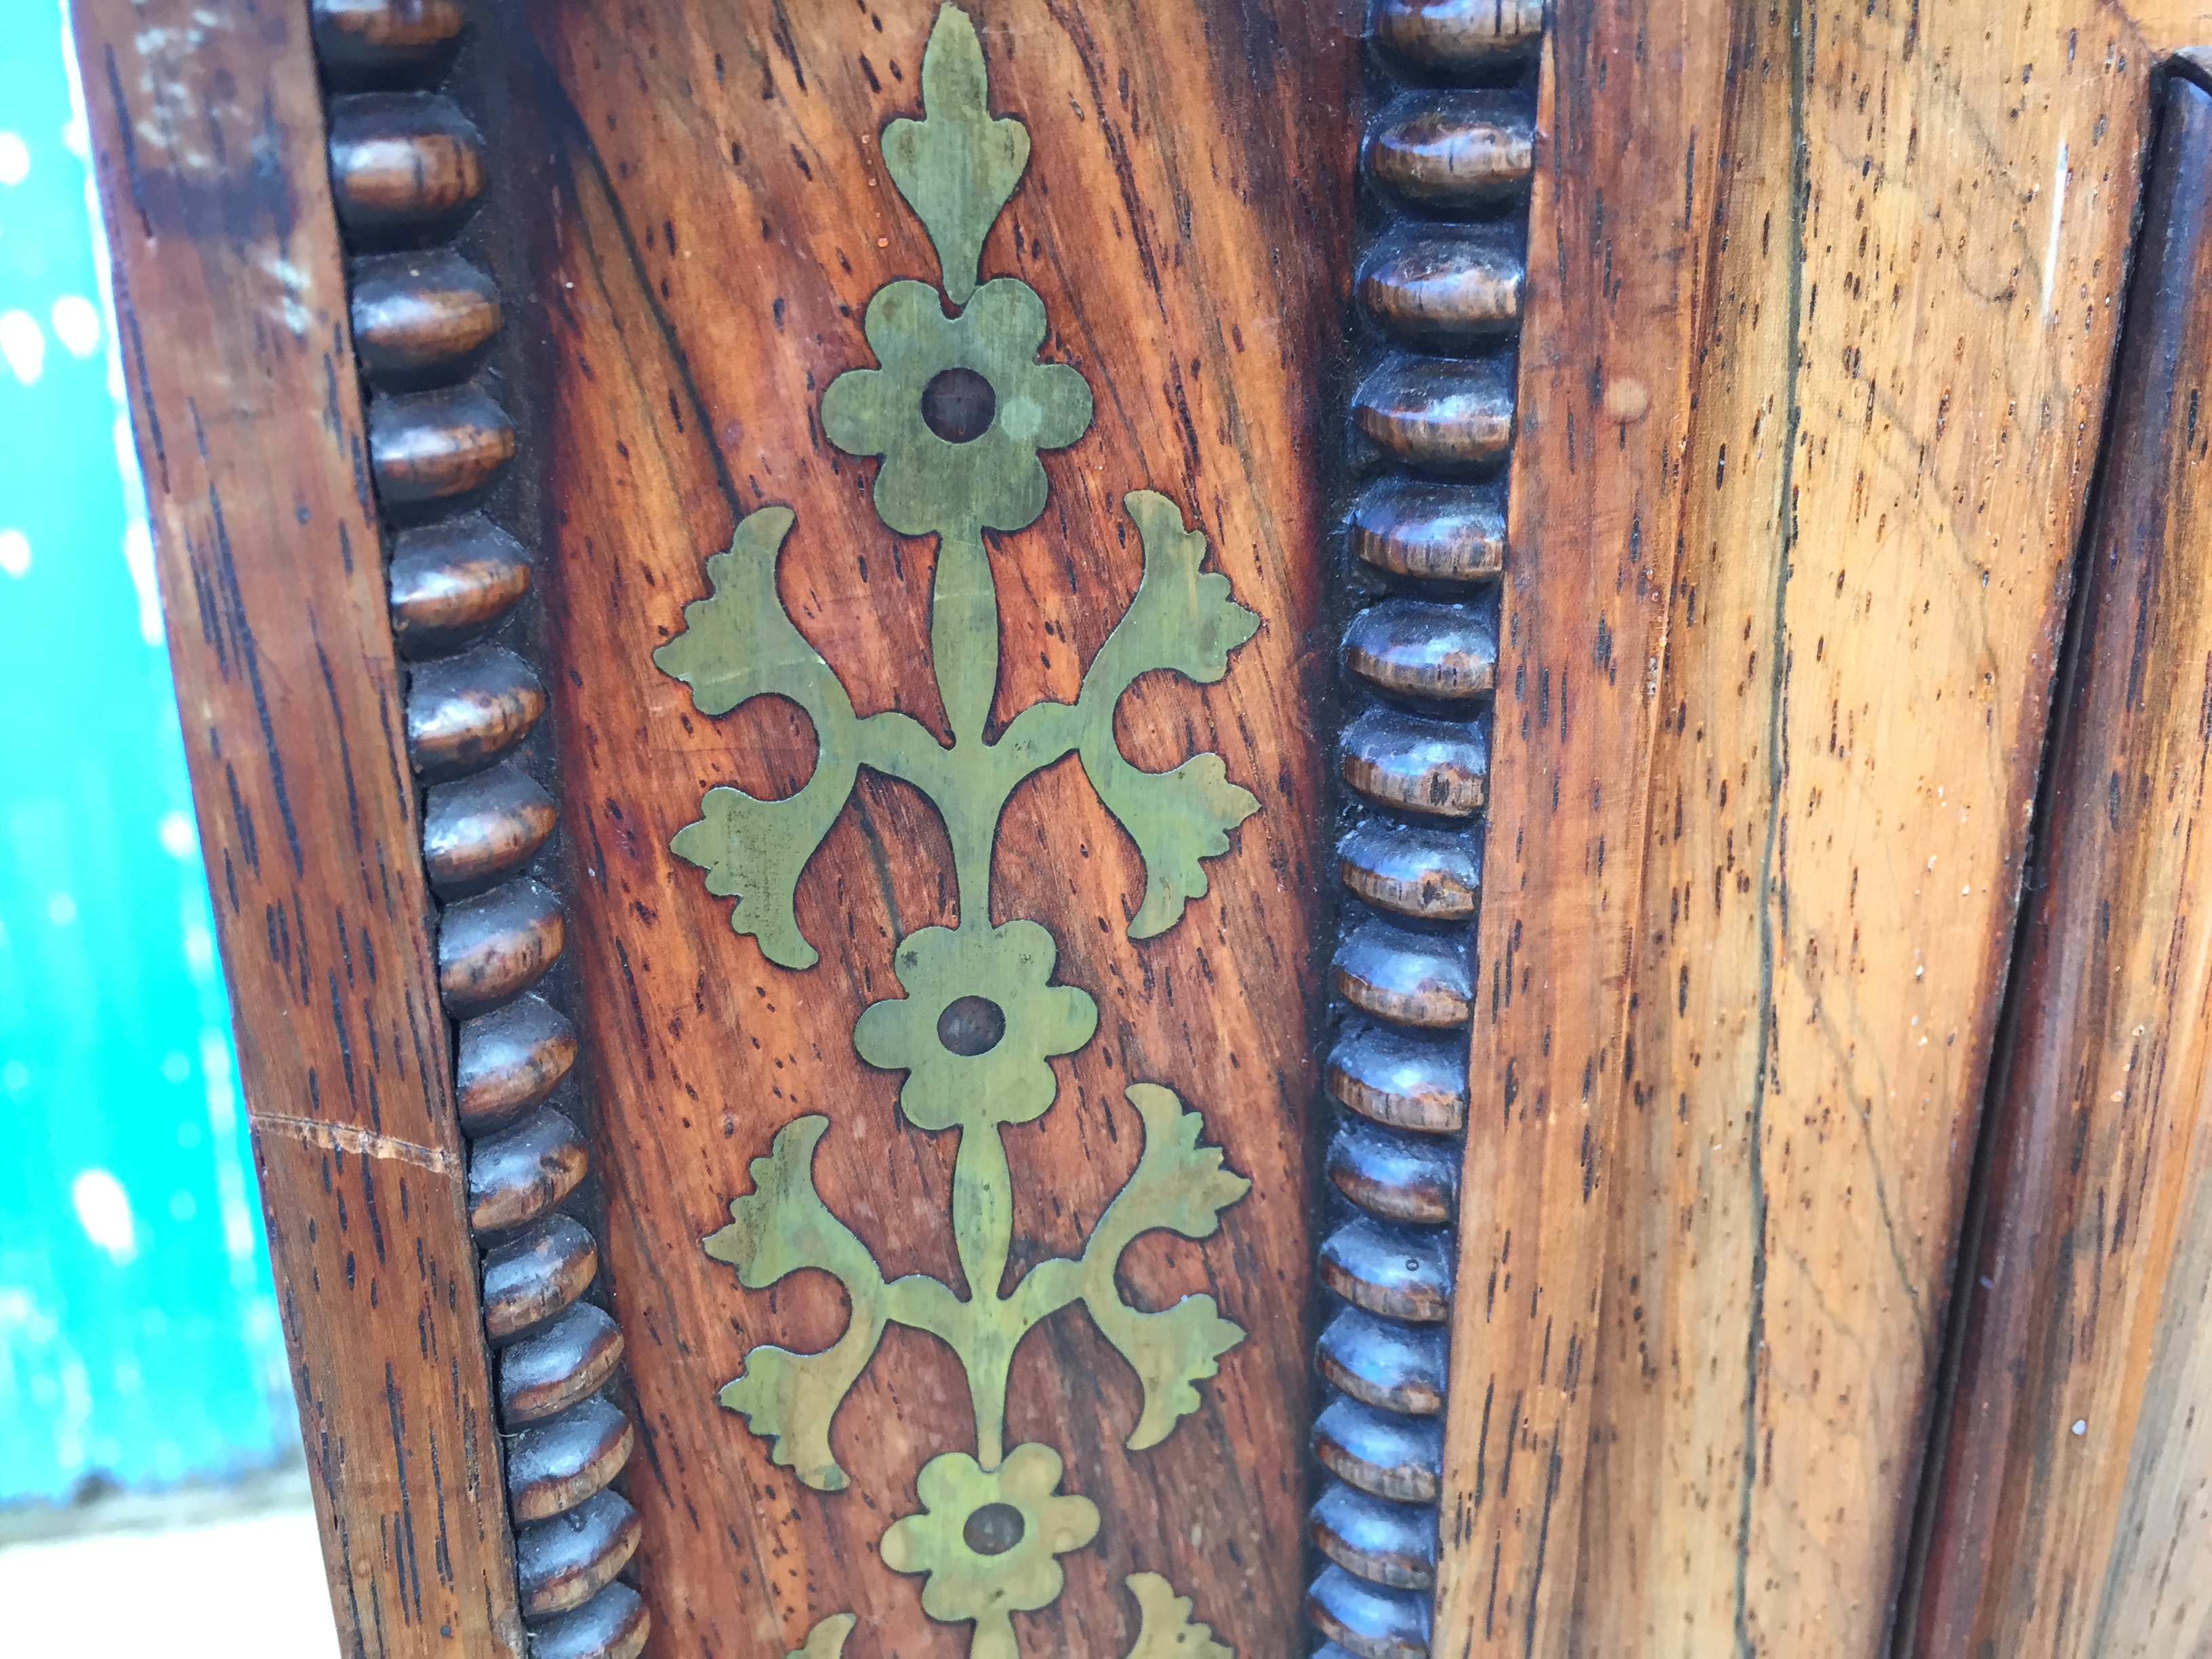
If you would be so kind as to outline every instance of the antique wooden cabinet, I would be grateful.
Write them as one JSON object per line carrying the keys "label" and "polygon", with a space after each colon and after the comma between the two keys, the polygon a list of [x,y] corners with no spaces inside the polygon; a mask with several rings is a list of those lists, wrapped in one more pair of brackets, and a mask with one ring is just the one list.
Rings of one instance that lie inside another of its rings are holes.
{"label": "antique wooden cabinet", "polygon": [[2195,859],[2212,732],[2212,107],[2188,52],[2212,27],[2186,3],[1434,0],[76,0],[75,20],[186,731],[307,1446],[346,1650],[385,1656],[1528,1656],[2188,1655],[2212,1642],[2212,878]]}

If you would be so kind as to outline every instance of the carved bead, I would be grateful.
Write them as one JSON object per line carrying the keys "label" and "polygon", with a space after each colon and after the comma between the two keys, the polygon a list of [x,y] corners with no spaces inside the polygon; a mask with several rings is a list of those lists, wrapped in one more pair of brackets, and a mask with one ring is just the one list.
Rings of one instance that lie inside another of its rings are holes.
{"label": "carved bead", "polygon": [[1437,1522],[1435,1510],[1376,1498],[1341,1482],[1332,1482],[1310,1512],[1308,1529],[1316,1546],[1331,1561],[1367,1581],[1393,1588],[1426,1591],[1434,1586],[1437,1548]]}
{"label": "carved bead", "polygon": [[1468,1022],[1471,1001],[1470,972],[1464,940],[1413,931],[1376,918],[1365,921],[1338,948],[1332,976],[1338,993],[1363,1012],[1395,1024],[1425,1029],[1448,1029]]}
{"label": "carved bead", "polygon": [[1355,291],[1369,315],[1386,331],[1408,343],[1441,349],[1462,349],[1511,331],[1519,323],[1526,274],[1517,226],[1452,226],[1417,223],[1399,227],[1378,240],[1362,265]]}
{"label": "carved bead", "polygon": [[1352,416],[1357,428],[1393,459],[1412,468],[1451,476],[1489,471],[1504,463],[1510,453],[1515,420],[1514,362],[1510,353],[1486,359],[1395,358],[1384,362],[1361,383],[1352,397]]}
{"label": "carved bead", "polygon": [[1348,890],[1373,905],[1407,916],[1433,921],[1472,920],[1480,896],[1481,839],[1460,830],[1435,830],[1377,821],[1358,827],[1338,847],[1339,876]]}
{"label": "carved bead", "polygon": [[1441,1421],[1435,1418],[1411,1418],[1366,1406],[1352,1398],[1338,1397],[1322,1412],[1312,1433],[1317,1459],[1340,1479],[1363,1491],[1401,1503],[1435,1503],[1441,1486],[1443,1435]]}
{"label": "carved bead", "polygon": [[1340,750],[1340,774],[1351,787],[1376,803],[1446,818],[1469,818],[1481,812],[1486,802],[1488,732],[1486,722],[1463,724],[1428,720],[1387,708],[1374,708],[1359,716],[1344,731]]}
{"label": "carved bead", "polygon": [[571,1306],[592,1282],[597,1271],[597,1247],[589,1231],[571,1218],[554,1214],[486,1253],[483,1271],[484,1318],[487,1332],[494,1340],[504,1340],[527,1331]]}
{"label": "carved bead", "polygon": [[1380,0],[1372,15],[1372,31],[1378,43],[1408,64],[1437,75],[1458,77],[1491,72],[1533,54],[1540,39],[1543,11],[1540,0]]}
{"label": "carved bead", "polygon": [[1327,1380],[1355,1400],[1380,1409],[1409,1416],[1434,1417],[1443,1412],[1447,1371],[1446,1335],[1441,1329],[1410,1327],[1376,1317],[1356,1308],[1346,1308],[1329,1323],[1318,1345],[1319,1368]]}
{"label": "carved bead", "polygon": [[311,23],[317,58],[324,72],[341,79],[387,79],[419,71],[434,64],[461,34],[465,20],[460,0],[312,0]]}
{"label": "carved bead", "polygon": [[559,957],[564,940],[564,922],[557,896],[538,882],[525,878],[507,884],[488,894],[448,906],[442,917],[438,940],[440,988],[447,1008],[456,1018],[486,1012],[533,985]]}
{"label": "carved bead", "polygon": [[568,1073],[579,1052],[576,1033],[565,1018],[537,996],[525,995],[494,1012],[463,1022],[459,1035],[457,1103],[463,1128],[473,1138],[501,1126],[547,1097]]}
{"label": "carved bead", "polygon": [[499,1357],[499,1386],[503,1420],[512,1427],[549,1418],[596,1392],[611,1377],[624,1348],[619,1328],[605,1311],[589,1303],[578,1303],[541,1330],[512,1344]]}
{"label": "carved bead", "polygon": [[526,1618],[544,1618],[580,1606],[615,1577],[634,1553],[642,1528],[634,1510],[617,1493],[604,1490],[569,1512],[519,1528],[514,1540],[524,1613]]}
{"label": "carved bead", "polygon": [[627,1585],[618,1582],[609,1584],[581,1607],[531,1628],[529,1640],[530,1659],[637,1659],[651,1631],[650,1619],[641,1598]]}
{"label": "carved bead", "polygon": [[1350,1200],[1382,1218],[1424,1225],[1448,1223],[1455,1215],[1461,1160],[1457,1147],[1449,1142],[1404,1134],[1356,1119],[1341,1123],[1326,1153],[1326,1170],[1333,1184]]}
{"label": "carved bead", "polygon": [[409,530],[396,540],[390,568],[390,600],[396,644],[403,655],[417,659],[455,649],[497,622],[525,594],[530,580],[529,555],[519,542],[477,514]]}
{"label": "carved bead", "polygon": [[368,421],[370,459],[379,500],[389,510],[465,495],[488,484],[515,453],[513,423],[495,401],[471,386],[377,398],[370,405]]}
{"label": "carved bead", "polygon": [[1323,1066],[1323,1085],[1331,1097],[1352,1111],[1387,1127],[1430,1133],[1454,1133],[1464,1127],[1468,1103],[1468,1054],[1464,1040],[1419,1036],[1355,1021],[1347,1022]]}
{"label": "carved bead", "polygon": [[423,811],[423,848],[428,879],[441,896],[455,896],[477,890],[524,863],[543,845],[555,825],[554,801],[537,782],[509,763],[501,763],[481,774],[433,787],[428,792]]}
{"label": "carved bead", "polygon": [[468,1171],[469,1218],[471,1228],[483,1234],[520,1226],[545,1215],[580,1185],[588,1168],[588,1152],[582,1137],[567,1118],[551,1108],[543,1108],[512,1128],[474,1145]]}
{"label": "carved bead", "polygon": [[1498,91],[1455,92],[1425,90],[1409,94],[1384,111],[1371,130],[1366,148],[1367,166],[1376,183],[1418,204],[1449,216],[1478,214],[1504,209],[1524,194],[1533,170],[1535,131],[1533,103],[1525,94]]}
{"label": "carved bead", "polygon": [[421,93],[376,93],[339,97],[331,100],[329,146],[335,204],[342,224],[351,235],[374,242],[423,238],[449,228],[476,201],[484,182],[482,136],[455,104],[442,96]]}
{"label": "carved bead", "polygon": [[571,1510],[607,1486],[625,1465],[634,1443],[634,1426],[622,1410],[603,1398],[588,1399],[556,1418],[532,1426],[516,1437],[507,1448],[506,1467],[510,1510],[516,1522],[539,1521]]}
{"label": "carved bead", "polygon": [[1325,1239],[1319,1254],[1321,1275],[1331,1291],[1366,1311],[1413,1323],[1436,1323],[1449,1316],[1450,1270],[1446,1235],[1389,1225],[1364,1216],[1357,1216]]}
{"label": "carved bead", "polygon": [[404,388],[460,377],[474,354],[491,338],[501,325],[501,307],[496,288],[488,273],[447,250],[359,258],[350,268],[350,316],[356,355],[371,380],[382,386]]}
{"label": "carved bead", "polygon": [[1346,666],[1355,676],[1385,692],[1443,701],[1462,701],[1493,692],[1496,680],[1498,647],[1494,618],[1477,607],[1411,599],[1389,599],[1359,613],[1347,627],[1345,648]]}
{"label": "carved bead", "polygon": [[1309,1590],[1306,1611],[1322,1634],[1358,1659],[1427,1659],[1431,1630],[1431,1597],[1425,1593],[1390,1589],[1368,1583],[1334,1565],[1325,1568]]}
{"label": "carved bead", "polygon": [[1350,515],[1351,543],[1355,555],[1372,567],[1395,574],[1425,580],[1468,581],[1494,577],[1502,571],[1506,544],[1506,489],[1503,479],[1480,484],[1451,484],[1389,477],[1371,483],[1359,495]]}
{"label": "carved bead", "polygon": [[410,761],[426,782],[435,782],[481,769],[523,740],[545,710],[546,697],[542,684],[529,665],[513,653],[496,647],[485,647],[417,668],[411,679],[406,707],[407,739]]}

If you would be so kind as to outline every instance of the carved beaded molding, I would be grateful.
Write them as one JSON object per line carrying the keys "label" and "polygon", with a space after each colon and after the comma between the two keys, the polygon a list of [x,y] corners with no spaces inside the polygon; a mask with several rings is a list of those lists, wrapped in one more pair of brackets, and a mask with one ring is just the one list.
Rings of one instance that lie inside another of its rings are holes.
{"label": "carved beaded molding", "polygon": [[[939,11],[922,60],[923,118],[892,120],[880,137],[885,173],[929,232],[942,283],[895,279],[871,299],[863,329],[880,367],[842,374],[822,397],[823,431],[848,454],[880,458],[872,498],[881,522],[901,536],[934,536],[930,655],[952,744],[896,711],[859,718],[837,677],[795,629],[777,596],[775,562],[795,515],[781,506],[753,512],[706,566],[713,594],[684,607],[684,629],[653,654],[711,719],[769,694],[795,701],[813,721],[819,756],[806,786],[778,801],[718,786],[672,842],[772,963],[803,970],[818,960],[793,916],[795,886],[866,767],[913,785],[934,804],[950,834],[960,925],[922,929],[897,942],[892,965],[903,994],[864,1008],[853,1029],[855,1050],[874,1067],[904,1073],[899,1110],[921,1130],[958,1133],[951,1222],[969,1296],[923,1274],[892,1281],[815,1191],[811,1164],[830,1120],[806,1115],[782,1127],[705,1250],[757,1291],[805,1267],[834,1274],[850,1297],[850,1324],[839,1342],[814,1355],[757,1346],[720,1396],[809,1488],[834,1494],[849,1483],[829,1448],[831,1420],[890,1322],[930,1331],[962,1360],[974,1412],[974,1450],[945,1449],[920,1471],[917,1510],[894,1520],[878,1544],[885,1568],[920,1577],[922,1609],[941,1622],[970,1622],[974,1659],[1014,1659],[1011,1613],[1049,1608],[1064,1588],[1059,1556],[1091,1544],[1103,1521],[1091,1499],[1062,1491],[1063,1454],[1043,1443],[1004,1444],[1007,1374],[1016,1347],[1033,1327],[1078,1302],[1140,1378],[1144,1405],[1126,1443],[1139,1451],[1165,1441],[1244,1333],[1202,1294],[1154,1313],[1129,1306],[1115,1282],[1115,1264],[1133,1240],[1156,1228],[1203,1239],[1250,1187],[1202,1137],[1202,1116],[1162,1084],[1137,1082],[1126,1093],[1145,1126],[1142,1157],[1077,1256],[1039,1262],[1002,1296],[1012,1229],[1012,1183],[1000,1131],[1050,1111],[1060,1091],[1050,1061],[1092,1041],[1098,1008],[1089,991],[1052,981],[1059,947],[1036,921],[990,924],[991,853],[1003,806],[1024,779],[1072,754],[1140,851],[1148,879],[1130,936],[1164,933],[1208,887],[1201,860],[1229,852],[1228,832],[1259,807],[1209,751],[1165,774],[1139,770],[1117,748],[1113,709],[1138,676],[1160,668],[1212,683],[1260,621],[1231,598],[1228,577],[1200,570],[1207,546],[1167,497],[1140,489],[1123,498],[1144,550],[1143,576],[1127,611],[1086,670],[1076,702],[1031,704],[990,742],[985,733],[999,668],[999,601],[982,533],[1025,529],[1044,512],[1048,486],[1037,452],[1076,444],[1091,423],[1091,392],[1073,367],[1036,360],[1048,331],[1042,300],[1018,277],[977,278],[983,239],[1023,178],[1030,143],[1020,121],[990,114],[986,63],[971,20],[950,4]],[[1133,1659],[1228,1659],[1164,1577],[1140,1571],[1125,1581],[1142,1614]],[[839,1654],[854,1620],[842,1613],[818,1622],[799,1652],[814,1659]]]}
{"label": "carved beaded molding", "polygon": [[1324,1160],[1321,1396],[1312,1442],[1323,1474],[1309,1531],[1322,1559],[1306,1600],[1325,1659],[1425,1659],[1431,1650],[1450,1316],[1474,982],[1472,962],[1480,886],[1511,434],[1541,9],[1534,0],[1474,3],[1376,0],[1369,38],[1382,101],[1364,143],[1363,185],[1380,223],[1355,278],[1366,371],[1352,395],[1343,664],[1347,706],[1337,756],[1346,828],[1336,860],[1343,891],[1322,1078],[1337,1115]]}
{"label": "carved beaded molding", "polygon": [[465,112],[440,91],[469,19],[459,0],[313,0],[314,43],[327,90],[333,194],[348,247],[352,341],[368,395],[369,469],[385,520],[393,636],[408,668],[407,746],[420,785],[425,871],[440,902],[437,972],[457,1057],[456,1105],[469,1146],[468,1214],[483,1256],[483,1304],[500,1406],[501,1463],[531,1659],[635,1659],[650,1630],[643,1600],[618,1577],[637,1548],[640,1520],[614,1486],[635,1441],[633,1424],[616,1399],[623,1343],[612,1318],[585,1297],[597,1274],[598,1244],[584,1224],[562,1209],[588,1171],[587,1146],[574,1120],[575,1030],[533,988],[556,963],[564,940],[560,898],[531,873],[555,829],[556,808],[526,743],[547,706],[547,691],[533,665],[503,644],[530,583],[530,552],[489,517],[518,445],[514,424],[474,377],[502,321],[498,284],[451,245],[479,204],[485,185],[484,143]]}

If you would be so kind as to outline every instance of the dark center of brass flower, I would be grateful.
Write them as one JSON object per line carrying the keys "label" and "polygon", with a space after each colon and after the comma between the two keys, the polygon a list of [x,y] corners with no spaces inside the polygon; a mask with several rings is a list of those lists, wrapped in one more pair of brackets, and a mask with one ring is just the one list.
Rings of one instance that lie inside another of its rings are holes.
{"label": "dark center of brass flower", "polygon": [[1025,1529],[1023,1515],[1016,1506],[1002,1502],[994,1502],[978,1508],[969,1516],[963,1526],[963,1540],[969,1548],[977,1554],[994,1556],[1006,1553],[1021,1541]]}
{"label": "dark center of brass flower", "polygon": [[948,443],[964,444],[981,437],[989,428],[995,413],[995,394],[988,380],[979,373],[962,366],[938,373],[925,386],[921,399],[922,418],[932,432]]}
{"label": "dark center of brass flower", "polygon": [[953,1000],[939,1015],[937,1029],[939,1041],[951,1053],[965,1057],[977,1056],[991,1051],[1005,1036],[1006,1018],[1002,1007],[988,998],[968,994]]}

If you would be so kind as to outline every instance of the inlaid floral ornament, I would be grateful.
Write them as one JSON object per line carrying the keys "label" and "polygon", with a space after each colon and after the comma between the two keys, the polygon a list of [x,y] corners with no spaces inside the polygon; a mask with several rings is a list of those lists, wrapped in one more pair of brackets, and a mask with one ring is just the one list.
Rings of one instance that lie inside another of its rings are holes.
{"label": "inlaid floral ornament", "polygon": [[1099,1510],[1088,1498],[1057,1493],[1064,1467],[1060,1455],[1032,1442],[1015,1448],[996,1470],[988,1470],[963,1452],[944,1453],[923,1467],[916,1484],[923,1511],[896,1522],[884,1535],[879,1547],[884,1564],[898,1572],[928,1575],[921,1595],[924,1611],[945,1622],[975,1621],[970,1659],[1011,1659],[1017,1653],[1009,1614],[1047,1607],[1060,1595],[1065,1575],[1055,1557],[1089,1544],[1099,1528]]}
{"label": "inlaid floral ornament", "polygon": [[878,292],[868,307],[863,328],[882,368],[848,371],[834,380],[822,399],[823,428],[832,444],[856,456],[883,458],[872,498],[882,522],[900,533],[972,537],[978,527],[1011,532],[1028,527],[1044,510],[1048,484],[1037,452],[1066,447],[1083,435],[1093,415],[1091,391],[1079,372],[1065,365],[1035,361],[1048,330],[1045,307],[1035,291],[1019,279],[998,278],[982,286],[961,313],[947,318],[938,289],[918,281],[895,282]]}
{"label": "inlaid floral ornament", "polygon": [[[768,694],[796,701],[814,725],[818,757],[806,786],[778,801],[717,786],[671,842],[772,963],[803,970],[818,959],[796,924],[795,888],[866,768],[914,786],[939,810],[951,844],[959,925],[922,928],[896,943],[891,965],[901,993],[861,1011],[853,1036],[861,1060],[902,1077],[898,1109],[919,1130],[957,1134],[950,1216],[965,1294],[927,1274],[886,1280],[866,1246],[830,1210],[813,1185],[813,1154],[831,1124],[812,1114],[784,1124],[704,1250],[756,1291],[808,1268],[836,1277],[851,1304],[844,1334],[817,1354],[757,1346],[719,1395],[809,1488],[835,1493],[850,1484],[830,1445],[836,1413],[894,1322],[933,1334],[962,1361],[974,1416],[974,1451],[949,1447],[921,1469],[915,1511],[896,1519],[878,1540],[886,1568],[922,1577],[921,1607],[932,1619],[971,1624],[970,1659],[1016,1659],[1012,1614],[1050,1608],[1063,1589],[1060,1556],[1091,1544],[1101,1516],[1052,1447],[1004,1444],[1008,1370],[1028,1331],[1077,1303],[1139,1377],[1143,1403],[1126,1443],[1139,1451],[1166,1440],[1245,1333],[1200,1294],[1153,1312],[1129,1305],[1115,1279],[1128,1247],[1156,1229],[1202,1240],[1250,1187],[1203,1138],[1203,1117],[1164,1085],[1137,1081],[1124,1091],[1144,1129],[1139,1164],[1073,1256],[1036,1262],[1007,1291],[1015,1193],[1000,1129],[1045,1115],[1060,1091],[1054,1061],[1087,1046],[1097,1030],[1097,1000],[1083,988],[1054,983],[1058,944],[1034,919],[991,922],[992,849],[1006,802],[1026,778],[1071,755],[1137,848],[1146,884],[1127,930],[1139,940],[1168,931],[1208,885],[1202,862],[1230,851],[1230,832],[1259,806],[1211,751],[1158,774],[1133,765],[1114,736],[1115,707],[1138,677],[1162,669],[1210,684],[1257,628],[1171,500],[1145,489],[1123,497],[1144,560],[1130,606],[1085,671],[1075,702],[1033,703],[985,741],[1000,662],[998,595],[982,537],[1032,526],[1049,492],[1040,454],[1080,441],[1093,412],[1090,388],[1075,368],[1043,359],[1048,323],[1042,299],[1018,277],[977,278],[985,235],[1018,185],[1030,152],[1022,123],[989,113],[986,65],[973,24],[951,5],[940,9],[922,62],[924,118],[892,121],[881,137],[886,172],[931,234],[942,285],[899,279],[876,293],[863,326],[877,365],[839,374],[822,398],[823,431],[847,453],[879,459],[872,501],[889,530],[934,538],[930,658],[952,743],[896,711],[860,717],[835,672],[794,627],[776,592],[776,559],[796,520],[782,506],[750,514],[706,567],[712,592],[684,606],[683,630],[653,654],[709,718]],[[1126,1579],[1141,1620],[1131,1659],[1231,1659],[1164,1577],[1139,1572]],[[836,1659],[854,1625],[843,1613],[817,1621],[796,1656]]]}
{"label": "inlaid floral ornament", "polygon": [[1057,951],[1049,933],[1035,921],[1016,921],[994,930],[926,928],[907,938],[894,956],[894,970],[906,995],[866,1007],[853,1032],[855,1049],[872,1066],[908,1073],[899,1095],[902,1111],[917,1127],[931,1131],[1031,1121],[1051,1106],[1058,1087],[1049,1058],[1074,1053],[1091,1041],[1097,1024],[1096,1002],[1080,988],[1048,984]]}

